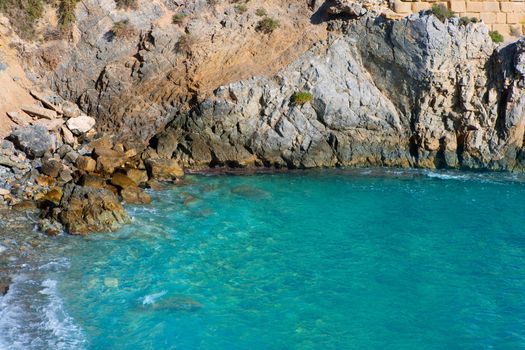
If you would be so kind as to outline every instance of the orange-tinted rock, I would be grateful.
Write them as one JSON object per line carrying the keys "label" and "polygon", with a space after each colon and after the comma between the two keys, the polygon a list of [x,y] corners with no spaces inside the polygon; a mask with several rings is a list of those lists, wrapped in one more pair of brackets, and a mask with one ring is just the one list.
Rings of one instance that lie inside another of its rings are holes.
{"label": "orange-tinted rock", "polygon": [[13,205],[12,207],[14,210],[25,211],[35,210],[37,207],[37,206],[36,202],[29,200],[25,200],[27,201],[22,201],[18,203]]}
{"label": "orange-tinted rock", "polygon": [[163,188],[163,186],[158,182],[154,180],[149,180],[146,184],[147,187],[155,191],[161,191]]}
{"label": "orange-tinted rock", "polygon": [[137,183],[136,183],[126,175],[122,173],[114,173],[111,179],[111,184],[112,184],[120,188],[137,187]]}
{"label": "orange-tinted rock", "polygon": [[88,172],[94,172],[96,168],[97,162],[93,159],[91,157],[83,156],[79,156],[75,162],[75,166],[80,170],[82,170]]}
{"label": "orange-tinted rock", "polygon": [[55,205],[59,205],[63,195],[63,190],[59,187],[54,187],[54,188],[47,192],[43,198],[43,200],[51,203]]}
{"label": "orange-tinted rock", "polygon": [[41,186],[45,187],[49,187],[54,185],[56,182],[57,181],[53,178],[49,176],[45,175],[41,175],[36,178],[36,183]]}
{"label": "orange-tinted rock", "polygon": [[116,196],[110,190],[90,187],[84,187],[72,185],[67,185],[64,191],[67,195],[62,198],[61,205],[62,211],[58,214],[58,218],[69,233],[77,235],[84,235],[93,232],[104,232],[117,230],[124,224],[129,223],[130,219]]}
{"label": "orange-tinted rock", "polygon": [[126,159],[120,156],[116,157],[100,156],[98,158],[97,156],[96,166],[95,170],[101,173],[108,174],[114,173],[117,168],[118,168],[125,164]]}
{"label": "orange-tinted rock", "polygon": [[113,147],[113,140],[112,142],[110,135],[106,135],[104,136],[94,140],[89,143],[88,148],[92,148],[90,149],[93,150],[97,148],[100,149],[112,149]]}
{"label": "orange-tinted rock", "polygon": [[148,176],[147,171],[143,170],[135,169],[127,169],[126,171],[126,175],[137,184],[139,184],[144,183],[148,181]]}
{"label": "orange-tinted rock", "polygon": [[97,188],[106,188],[107,184],[105,179],[99,176],[91,174],[84,174],[80,179],[79,184],[83,186]]}
{"label": "orange-tinted rock", "polygon": [[158,180],[164,181],[168,181],[185,176],[183,169],[176,160],[172,159],[162,159],[158,158],[156,159],[149,159],[145,161],[146,166],[149,174],[151,178]]}
{"label": "orange-tinted rock", "polygon": [[138,187],[128,187],[121,190],[120,194],[125,202],[131,204],[147,204],[151,203],[152,199],[151,198],[145,191]]}

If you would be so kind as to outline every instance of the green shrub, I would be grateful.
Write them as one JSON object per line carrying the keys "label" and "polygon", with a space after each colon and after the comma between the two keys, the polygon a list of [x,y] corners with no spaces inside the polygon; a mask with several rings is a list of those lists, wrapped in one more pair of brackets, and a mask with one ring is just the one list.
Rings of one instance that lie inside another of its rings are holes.
{"label": "green shrub", "polygon": [[490,37],[494,43],[502,43],[504,40],[504,38],[502,34],[501,34],[497,31],[490,31],[489,34]]}
{"label": "green shrub", "polygon": [[44,4],[42,0],[30,0],[26,2],[25,10],[26,10],[30,20],[36,21],[37,20],[42,16],[44,9]]}
{"label": "green shrub", "polygon": [[35,39],[35,26],[43,14],[45,4],[53,1],[49,0],[0,0],[0,12],[4,13],[9,20],[15,31],[18,35],[24,39]]}
{"label": "green shrub", "polygon": [[313,97],[313,96],[310,92],[304,91],[300,91],[302,92],[297,92],[292,95],[291,99],[291,103],[294,105],[303,105],[312,101]]}
{"label": "green shrub", "polygon": [[128,20],[120,20],[122,21],[115,22],[111,30],[112,34],[117,38],[129,38],[135,35],[135,31],[134,27],[130,24]]}
{"label": "green shrub", "polygon": [[470,23],[477,23],[478,21],[478,19],[474,17],[468,18],[470,17],[461,17],[459,21],[459,25],[463,25],[464,26],[468,25]]}
{"label": "green shrub", "polygon": [[255,13],[256,13],[256,15],[260,17],[264,17],[267,16],[267,11],[263,8],[258,8]]}
{"label": "green shrub", "polygon": [[195,37],[188,34],[183,34],[179,39],[175,47],[176,52],[183,54],[190,54],[194,45],[196,41]]}
{"label": "green shrub", "polygon": [[78,0],[61,0],[59,6],[59,27],[61,30],[65,30],[69,29],[76,20],[75,11]]}
{"label": "green shrub", "polygon": [[435,16],[442,22],[445,22],[445,20],[455,17],[455,13],[447,8],[445,5],[441,4],[434,4],[431,9],[430,12]]}
{"label": "green shrub", "polygon": [[138,4],[137,0],[115,0],[116,5],[118,9],[136,9],[138,8]]}
{"label": "green shrub", "polygon": [[269,17],[265,17],[259,21],[256,27],[256,31],[261,32],[268,34],[270,34],[280,26],[280,25],[279,21]]}
{"label": "green shrub", "polygon": [[236,12],[240,14],[245,13],[248,9],[247,5],[243,4],[237,4],[239,5],[235,5],[235,8],[234,6]]}
{"label": "green shrub", "polygon": [[172,23],[175,24],[182,24],[187,16],[186,14],[181,13],[177,13],[172,16]]}

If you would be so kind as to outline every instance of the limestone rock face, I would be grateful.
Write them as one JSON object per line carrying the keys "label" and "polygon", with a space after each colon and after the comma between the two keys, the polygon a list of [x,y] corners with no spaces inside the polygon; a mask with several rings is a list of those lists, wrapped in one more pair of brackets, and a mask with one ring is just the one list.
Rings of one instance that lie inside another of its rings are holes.
{"label": "limestone rock face", "polygon": [[38,124],[37,125],[29,126],[17,129],[10,136],[15,145],[29,156],[34,158],[43,156],[45,152],[52,150],[55,146],[55,142],[45,126]]}
{"label": "limestone rock face", "polygon": [[[331,22],[332,34],[328,41],[317,45],[272,78],[253,78],[217,88],[213,97],[205,99],[186,115],[173,121],[156,139],[156,153],[164,157],[173,157],[186,166],[248,166],[259,165],[299,168],[360,165],[483,168],[512,170],[524,167],[522,152],[525,117],[524,75],[525,71],[525,39],[498,49],[488,35],[488,29],[482,24],[461,25],[455,20],[443,23],[433,16],[422,14],[412,15],[401,21],[391,21],[368,14],[356,20]],[[292,95],[301,91],[311,92],[312,100],[302,104],[293,103]]]}
{"label": "limestone rock face", "polygon": [[[110,131],[128,143],[141,144],[163,129],[168,122],[198,93],[209,94],[218,86],[256,75],[272,75],[281,67],[287,65],[309,48],[311,44],[325,36],[326,25],[312,26],[310,18],[312,14],[305,2],[294,0],[251,0],[245,14],[238,14],[232,1],[226,0],[211,1],[203,0],[161,0],[139,1],[139,9],[135,11],[124,11],[117,8],[114,0],[85,0],[77,6],[75,30],[79,34],[78,41],[60,47],[63,60],[49,77],[52,87],[63,97],[72,101],[78,101],[84,112],[97,118],[97,127],[104,131]],[[280,27],[270,35],[261,34],[255,30],[260,17],[255,15],[255,11],[262,7],[280,22]],[[126,38],[116,38],[110,34],[114,23],[126,19],[136,34]],[[174,14],[185,14],[183,23],[173,24],[172,18]]]}

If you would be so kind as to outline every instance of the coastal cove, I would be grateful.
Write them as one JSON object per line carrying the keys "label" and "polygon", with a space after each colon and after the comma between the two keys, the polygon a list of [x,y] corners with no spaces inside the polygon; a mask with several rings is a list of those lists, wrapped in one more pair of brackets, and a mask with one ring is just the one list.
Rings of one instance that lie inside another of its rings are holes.
{"label": "coastal cove", "polygon": [[7,295],[0,298],[0,348],[19,349],[177,349],[260,349],[377,348],[406,349],[481,348],[515,349],[525,347],[525,299],[525,250],[521,220],[525,207],[525,176],[518,174],[369,168],[299,171],[257,174],[252,176],[187,175],[185,185],[167,187],[164,191],[147,190],[153,201],[151,205],[127,205],[132,222],[116,232],[77,237],[62,235],[45,238],[45,243],[20,268]]}

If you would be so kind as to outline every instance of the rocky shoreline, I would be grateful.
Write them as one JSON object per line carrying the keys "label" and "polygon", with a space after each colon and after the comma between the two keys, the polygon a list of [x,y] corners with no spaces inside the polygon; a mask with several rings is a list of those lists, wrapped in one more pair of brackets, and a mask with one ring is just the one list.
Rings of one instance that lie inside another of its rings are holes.
{"label": "rocky shoreline", "polygon": [[[259,32],[256,0],[240,15],[230,4],[201,2],[169,6],[157,0],[140,11],[123,12],[108,3],[89,0],[79,9],[68,47],[63,39],[53,40],[27,59],[26,65],[42,76],[37,88],[29,91],[34,102],[6,111],[15,128],[0,144],[0,205],[10,209],[36,211],[38,229],[51,236],[65,232],[76,235],[115,230],[131,220],[121,203],[147,204],[152,201],[145,188],[159,189],[159,182],[179,182],[186,171],[246,172],[332,167],[399,167],[525,171],[525,38],[504,46],[493,43],[485,24],[452,17],[445,20],[427,11],[396,19],[365,1],[312,1],[287,7],[270,1],[264,4],[279,14],[294,14],[280,24],[289,30],[288,36],[277,27],[274,32]],[[144,27],[138,35],[120,38],[108,37],[113,19],[98,20],[106,10],[119,20],[125,14],[134,25]],[[240,56],[227,59],[220,44],[240,37],[245,41],[234,51]],[[185,13],[181,23],[166,24],[165,16]],[[271,56],[268,64],[257,58],[269,56],[272,47],[280,56]],[[63,56],[48,58],[54,48]],[[183,39],[193,45],[179,49]],[[196,34],[213,39],[196,41]],[[243,51],[253,52],[253,57],[245,58]],[[303,39],[306,27],[313,30]]]}
{"label": "rocky shoreline", "polygon": [[18,125],[10,135],[2,142],[0,152],[0,198],[3,204],[15,209],[39,210],[38,223],[39,229],[49,235],[55,235],[64,231],[73,234],[87,234],[93,232],[113,231],[131,220],[121,203],[144,204],[150,203],[151,199],[143,188],[159,188],[158,181],[176,181],[184,176],[183,170],[175,160],[144,158],[136,150],[114,142],[112,137],[95,131],[95,119],[83,114],[77,106],[56,97],[32,92],[33,96],[38,96],[39,105],[25,106],[19,111],[8,113]]}

